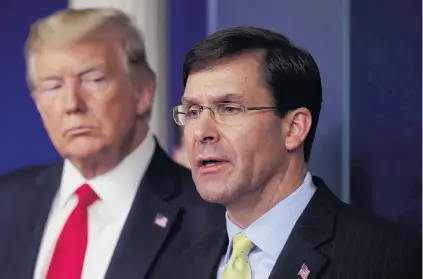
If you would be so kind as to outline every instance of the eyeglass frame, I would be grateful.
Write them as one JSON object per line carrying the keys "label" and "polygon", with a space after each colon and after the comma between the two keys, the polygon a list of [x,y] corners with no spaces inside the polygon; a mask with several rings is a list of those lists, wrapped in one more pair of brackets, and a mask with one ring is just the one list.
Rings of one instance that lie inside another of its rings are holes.
{"label": "eyeglass frame", "polygon": [[[215,117],[215,112],[214,110],[217,106],[225,104],[226,105],[235,104],[243,109],[242,113],[244,114],[248,111],[252,111],[273,110],[278,108],[274,106],[262,106],[246,107],[245,105],[238,103],[232,102],[226,103],[228,102],[222,102],[216,104],[212,106],[199,106],[200,116],[204,109],[207,109],[211,111],[214,119],[217,123],[218,122]],[[185,106],[181,104],[173,107],[173,118],[175,123],[180,126],[184,126],[186,125],[186,121],[185,120],[185,124],[179,123],[178,122],[176,118],[176,115],[181,114],[187,115],[185,114],[187,113],[178,111],[178,108],[183,107]]]}

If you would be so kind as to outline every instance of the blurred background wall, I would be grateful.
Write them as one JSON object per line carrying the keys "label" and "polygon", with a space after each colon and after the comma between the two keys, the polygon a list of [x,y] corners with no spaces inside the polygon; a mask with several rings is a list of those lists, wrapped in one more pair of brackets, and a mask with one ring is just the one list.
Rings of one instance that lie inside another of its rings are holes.
{"label": "blurred background wall", "polygon": [[1,55],[0,72],[0,174],[25,165],[50,162],[58,158],[46,135],[25,85],[23,46],[30,23],[42,16],[69,5],[77,7],[103,5],[119,7],[131,13],[146,36],[149,59],[159,76],[160,86],[157,93],[152,125],[162,145],[170,151],[177,140],[171,115],[171,107],[177,103],[182,94],[181,69],[184,54],[194,43],[213,31],[235,25],[253,25],[269,28],[287,35],[294,43],[309,50],[319,65],[323,81],[324,97],[323,109],[313,150],[310,166],[313,173],[323,177],[335,193],[345,201],[374,211],[381,216],[402,222],[406,225],[421,230],[422,155],[421,42],[421,1],[415,0],[323,0],[319,1],[289,0],[280,1],[276,0],[159,0],[75,0],[70,3],[64,0],[45,0],[35,3],[29,0],[0,0]]}
{"label": "blurred background wall", "polygon": [[27,89],[25,79],[25,68],[23,46],[31,24],[40,17],[67,6],[67,0],[44,0],[36,3],[30,0],[0,0],[0,124],[0,174],[21,166],[39,163],[46,163],[57,159],[57,155],[50,142],[45,132],[38,114]]}
{"label": "blurred background wall", "polygon": [[350,23],[350,115],[351,199],[353,203],[373,210],[380,215],[408,224],[421,231],[422,165],[422,27],[422,0],[390,0],[386,1],[372,0],[351,0]]}

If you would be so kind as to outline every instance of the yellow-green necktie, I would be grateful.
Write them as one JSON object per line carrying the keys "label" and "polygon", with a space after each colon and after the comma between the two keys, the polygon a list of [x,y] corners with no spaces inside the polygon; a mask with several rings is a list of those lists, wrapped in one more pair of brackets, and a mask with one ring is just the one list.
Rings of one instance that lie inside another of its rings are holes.
{"label": "yellow-green necktie", "polygon": [[255,245],[246,237],[244,233],[240,233],[235,235],[233,239],[233,247],[231,256],[229,261],[227,265],[224,270],[223,275],[221,279],[251,279],[251,269],[248,256],[251,250]]}

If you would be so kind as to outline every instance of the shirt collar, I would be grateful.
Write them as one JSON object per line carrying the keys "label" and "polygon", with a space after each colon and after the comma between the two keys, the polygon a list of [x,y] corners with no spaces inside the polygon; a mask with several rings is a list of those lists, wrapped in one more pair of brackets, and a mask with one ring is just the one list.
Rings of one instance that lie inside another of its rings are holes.
{"label": "shirt collar", "polygon": [[[313,184],[311,175],[308,171],[301,186],[254,222],[247,228],[244,231],[245,235],[257,246],[253,249],[262,251],[276,261],[286,242],[295,224],[310,200],[316,190],[316,186]],[[227,231],[229,242],[228,248],[225,257],[225,263],[229,260],[232,248],[232,240],[235,235],[243,230],[230,221],[226,212],[226,219]]]}
{"label": "shirt collar", "polygon": [[110,210],[110,212],[118,212],[123,207],[131,206],[133,200],[137,191],[141,179],[144,175],[154,153],[156,143],[153,135],[149,130],[146,137],[140,145],[132,152],[125,157],[118,165],[108,172],[88,180],[86,180],[76,167],[67,159],[64,163],[63,172],[60,189],[59,188],[57,208],[62,208],[74,194],[76,190],[84,183],[88,183]]}

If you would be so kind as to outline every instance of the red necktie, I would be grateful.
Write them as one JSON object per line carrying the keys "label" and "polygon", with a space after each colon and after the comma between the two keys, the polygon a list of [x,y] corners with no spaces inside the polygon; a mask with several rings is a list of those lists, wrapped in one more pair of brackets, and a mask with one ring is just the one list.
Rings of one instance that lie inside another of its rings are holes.
{"label": "red necktie", "polygon": [[88,184],[84,184],[75,191],[78,197],[78,203],[68,218],[58,239],[50,264],[46,279],[77,279],[81,278],[88,238],[88,216],[87,209],[92,203],[98,199],[97,195]]}

